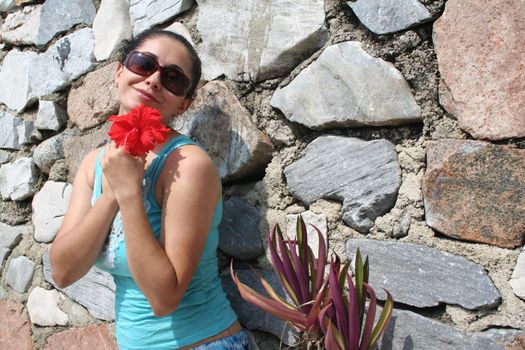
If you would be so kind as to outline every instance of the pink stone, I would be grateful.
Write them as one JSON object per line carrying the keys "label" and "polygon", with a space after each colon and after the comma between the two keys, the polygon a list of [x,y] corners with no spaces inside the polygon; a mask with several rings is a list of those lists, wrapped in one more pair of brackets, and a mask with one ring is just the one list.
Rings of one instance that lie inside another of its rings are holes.
{"label": "pink stone", "polygon": [[427,169],[423,181],[423,190],[426,222],[431,227],[448,236],[463,240],[487,243],[506,248],[513,248],[522,244],[525,232],[525,203],[523,199],[525,184],[525,151],[505,146],[494,145],[487,142],[454,140],[449,139],[431,143],[427,150]]}
{"label": "pink stone", "polygon": [[67,110],[69,116],[72,122],[76,124],[81,130],[85,130],[101,124],[106,121],[107,117],[118,112],[119,104],[117,93],[114,81],[114,74],[118,63],[114,62],[87,74],[81,86],[71,89],[68,97]]}
{"label": "pink stone", "polygon": [[55,334],[49,337],[44,350],[59,350],[82,349],[113,350],[118,350],[118,348],[113,335],[109,329],[107,324],[101,325],[93,325],[81,328],[72,329]]}
{"label": "pink stone", "polygon": [[0,349],[33,350],[33,342],[31,336],[30,322],[27,313],[22,304],[11,300],[2,300],[0,303]]}
{"label": "pink stone", "polygon": [[441,78],[439,96],[440,102],[446,110],[458,118],[460,127],[477,139],[486,139],[495,140],[525,136],[525,66],[522,61],[525,56],[525,2],[513,0],[494,0],[484,1],[448,0],[442,16],[433,25],[433,37]]}

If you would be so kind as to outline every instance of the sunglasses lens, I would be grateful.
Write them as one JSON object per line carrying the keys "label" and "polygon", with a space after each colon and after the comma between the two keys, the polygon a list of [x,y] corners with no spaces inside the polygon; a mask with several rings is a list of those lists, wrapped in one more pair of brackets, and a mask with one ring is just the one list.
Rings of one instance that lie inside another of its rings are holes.
{"label": "sunglasses lens", "polygon": [[179,70],[175,68],[171,67],[163,68],[162,73],[161,79],[162,83],[166,89],[175,95],[180,96],[185,96],[186,93],[189,87],[189,81],[183,73]]}
{"label": "sunglasses lens", "polygon": [[146,55],[139,52],[132,52],[128,57],[126,61],[126,68],[132,72],[139,75],[143,76],[147,76],[153,74],[157,68],[157,64],[156,60],[152,57]]}

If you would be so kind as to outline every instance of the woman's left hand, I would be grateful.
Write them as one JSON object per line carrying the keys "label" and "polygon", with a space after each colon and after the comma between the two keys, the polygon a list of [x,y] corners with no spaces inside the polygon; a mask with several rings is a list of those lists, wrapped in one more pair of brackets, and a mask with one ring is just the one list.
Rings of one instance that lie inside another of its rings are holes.
{"label": "woman's left hand", "polygon": [[145,157],[136,157],[128,154],[121,148],[117,148],[114,142],[112,142],[106,146],[101,162],[103,172],[110,186],[113,190],[118,201],[124,198],[128,198],[141,193],[142,181],[144,173],[144,168],[146,161]]}

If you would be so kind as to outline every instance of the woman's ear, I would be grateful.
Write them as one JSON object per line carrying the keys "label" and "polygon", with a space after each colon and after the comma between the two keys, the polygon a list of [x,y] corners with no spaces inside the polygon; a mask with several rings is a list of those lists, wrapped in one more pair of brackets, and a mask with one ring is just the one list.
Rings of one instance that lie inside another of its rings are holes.
{"label": "woman's ear", "polygon": [[114,81],[116,86],[118,87],[119,82],[121,74],[122,74],[123,69],[123,65],[119,62],[117,66],[117,68],[114,74]]}
{"label": "woman's ear", "polygon": [[176,112],[177,115],[182,115],[192,104],[194,99],[184,98],[180,101],[179,107]]}

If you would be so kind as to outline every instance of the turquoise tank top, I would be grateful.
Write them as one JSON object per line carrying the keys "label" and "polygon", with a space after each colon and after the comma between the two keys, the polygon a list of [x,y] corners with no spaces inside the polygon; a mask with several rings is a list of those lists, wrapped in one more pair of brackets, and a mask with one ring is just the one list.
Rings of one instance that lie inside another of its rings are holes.
{"label": "turquoise tank top", "polygon": [[[190,284],[177,310],[169,315],[162,317],[155,316],[146,298],[132,278],[128,265],[120,212],[115,217],[109,237],[95,265],[112,275],[116,286],[115,303],[116,338],[120,350],[145,349],[175,349],[192,344],[221,332],[233,323],[237,318],[226,296],[219,279],[216,252],[218,241],[218,228],[222,215],[222,199],[216,205],[207,240],[202,255]],[[161,222],[161,209],[155,198],[155,183],[169,154],[174,150],[185,145],[197,144],[185,135],[180,135],[169,141],[152,161],[144,173],[142,193],[148,219],[156,238],[160,240]],[[95,177],[92,201],[93,205],[101,194],[102,171],[100,161],[104,149],[102,149],[97,159],[95,170]]]}

